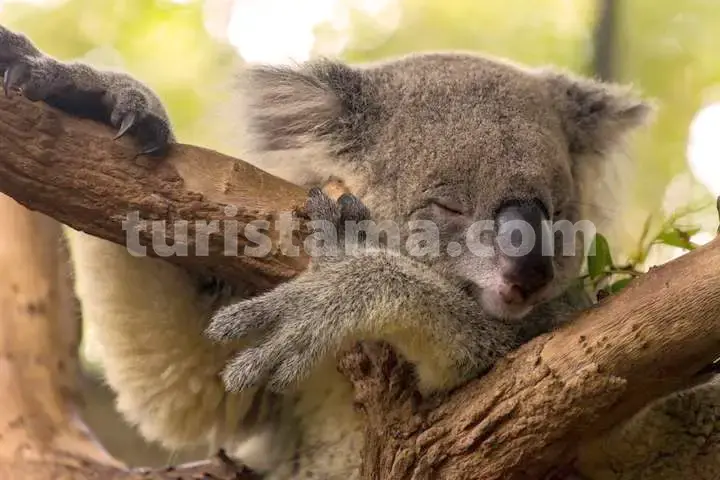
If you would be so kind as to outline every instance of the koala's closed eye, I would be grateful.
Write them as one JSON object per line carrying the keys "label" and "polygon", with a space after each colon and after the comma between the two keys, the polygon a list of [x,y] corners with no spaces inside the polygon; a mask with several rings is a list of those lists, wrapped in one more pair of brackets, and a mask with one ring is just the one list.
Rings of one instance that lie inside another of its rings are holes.
{"label": "koala's closed eye", "polygon": [[450,200],[442,199],[433,199],[429,202],[431,208],[438,212],[443,214],[458,215],[462,216],[466,214],[465,213],[463,207],[458,203]]}

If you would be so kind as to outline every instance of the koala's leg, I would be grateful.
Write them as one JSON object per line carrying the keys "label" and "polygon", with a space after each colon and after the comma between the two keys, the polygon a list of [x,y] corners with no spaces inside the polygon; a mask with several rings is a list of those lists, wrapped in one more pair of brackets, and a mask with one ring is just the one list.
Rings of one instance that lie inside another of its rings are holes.
{"label": "koala's leg", "polygon": [[74,268],[75,287],[88,328],[90,342],[104,368],[107,381],[117,394],[118,407],[131,422],[137,425],[147,438],[160,441],[172,448],[207,441],[223,417],[230,423],[236,423],[243,414],[241,402],[238,398],[228,401],[218,375],[229,355],[229,347],[214,347],[201,335],[209,312],[199,296],[190,277],[180,269],[162,260],[132,257],[124,247],[77,231],[65,229]]}
{"label": "koala's leg", "polygon": [[174,138],[167,114],[162,104],[150,88],[126,74],[99,70],[83,64],[60,62],[40,52],[25,36],[10,31],[0,25],[0,73],[3,79],[3,86],[6,96],[16,90],[32,101],[42,101],[69,113],[110,124],[118,128],[118,136],[128,134],[138,142],[141,148],[141,154],[163,154]]}
{"label": "koala's leg", "polygon": [[579,465],[580,472],[589,480],[715,480],[720,478],[720,375],[711,381],[657,400],[615,429],[601,441],[589,445],[580,452]]}
{"label": "koala's leg", "polygon": [[160,259],[134,257],[122,246],[70,229],[65,229],[74,268],[75,285],[88,330],[87,338],[104,370],[107,382],[116,393],[118,409],[128,421],[137,426],[144,437],[174,449],[192,446],[225,447],[253,469],[264,472],[278,465],[272,463],[289,462],[293,439],[292,421],[284,417],[289,400],[261,389],[249,389],[239,393],[227,393],[220,374],[233,352],[243,345],[216,345],[202,335],[212,312],[212,298],[200,292],[197,279],[176,266]]}

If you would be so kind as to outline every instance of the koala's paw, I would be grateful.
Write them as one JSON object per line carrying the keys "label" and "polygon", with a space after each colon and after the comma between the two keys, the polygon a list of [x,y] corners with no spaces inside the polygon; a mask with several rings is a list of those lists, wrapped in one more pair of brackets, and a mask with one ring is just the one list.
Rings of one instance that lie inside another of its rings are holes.
{"label": "koala's paw", "polygon": [[78,64],[66,64],[49,57],[38,50],[27,37],[0,26],[0,72],[2,76],[4,94],[9,96],[16,91],[32,101],[41,101],[74,115],[104,121],[118,128],[116,139],[126,134],[134,138],[142,148],[139,154],[163,154],[172,140],[172,131],[163,109],[150,90],[139,82],[124,74],[98,71],[86,65]]}
{"label": "koala's paw", "polygon": [[370,211],[357,197],[349,193],[343,193],[335,202],[318,187],[310,189],[308,199],[306,203],[306,210],[312,220],[325,221],[331,222],[343,231],[347,222],[359,222],[371,219]]}
{"label": "koala's paw", "polygon": [[153,109],[153,104],[158,102],[152,98],[149,92],[134,81],[111,83],[105,95],[107,104],[110,111],[110,123],[118,129],[115,140],[127,134],[136,140],[141,147],[139,155],[164,155],[173,139],[170,125],[163,112],[157,112],[157,105]]}
{"label": "koala's paw", "polygon": [[52,60],[42,54],[25,36],[14,33],[0,26],[0,70],[3,74],[3,87],[5,95],[9,97],[12,91],[22,92],[27,98],[33,101],[42,100],[64,87],[67,81]]}
{"label": "koala's paw", "polygon": [[302,287],[298,288],[291,281],[266,294],[236,303],[221,309],[214,315],[205,333],[208,338],[218,342],[243,341],[247,344],[227,365],[223,373],[223,380],[228,390],[239,391],[265,383],[270,390],[281,393],[289,389],[307,376],[322,356],[335,348],[341,325],[333,330],[325,322],[328,316]]}

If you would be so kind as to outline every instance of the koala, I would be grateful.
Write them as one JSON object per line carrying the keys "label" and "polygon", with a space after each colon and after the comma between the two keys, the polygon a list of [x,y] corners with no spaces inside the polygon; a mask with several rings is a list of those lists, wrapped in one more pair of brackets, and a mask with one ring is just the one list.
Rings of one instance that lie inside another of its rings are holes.
{"label": "koala", "polygon": [[[597,203],[599,174],[614,166],[614,155],[629,134],[646,121],[651,107],[627,88],[585,79],[555,69],[533,68],[471,52],[417,53],[362,66],[316,59],[294,67],[252,65],[241,72],[237,111],[239,137],[244,138],[243,157],[261,168],[310,189],[306,206],[311,218],[338,234],[297,278],[260,295],[247,299],[230,285],[192,274],[158,258],[132,256],[126,248],[68,228],[76,291],[100,352],[107,381],[117,394],[117,409],[149,439],[172,449],[201,445],[220,447],[269,480],[357,478],[363,439],[362,417],[354,410],[351,386],[335,369],[335,356],[352,342],[367,339],[385,340],[414,365],[421,393],[443,392],[487,371],[499,358],[529,339],[563,324],[579,307],[569,287],[581,270],[583,247],[578,231],[556,243],[548,222],[589,220]],[[169,119],[156,94],[128,75],[55,60],[42,53],[25,37],[0,27],[0,65],[6,94],[19,89],[26,97],[108,124],[136,140],[140,154],[163,157],[175,140]],[[412,244],[413,222],[434,225],[429,252],[420,255]],[[330,179],[341,179],[352,193],[333,201],[317,189]],[[365,222],[388,222],[395,227],[380,241],[354,227]],[[515,225],[522,223],[540,241],[518,256]],[[704,411],[682,411],[689,429],[704,423]],[[587,478],[646,478],[631,468],[615,477],[596,476],[595,464]],[[481,249],[482,255],[469,251],[471,245]],[[476,224],[491,226],[476,233]]]}

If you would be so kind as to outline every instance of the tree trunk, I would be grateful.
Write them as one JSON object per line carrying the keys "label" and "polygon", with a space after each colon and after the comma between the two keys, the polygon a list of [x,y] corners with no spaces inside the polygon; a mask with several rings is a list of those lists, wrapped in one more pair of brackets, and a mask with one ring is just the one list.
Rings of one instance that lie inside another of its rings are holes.
{"label": "tree trunk", "polygon": [[618,13],[617,0],[596,0],[598,13],[593,38],[593,70],[592,74],[601,80],[609,82],[615,80],[615,51],[616,30],[618,23],[616,17]]}

